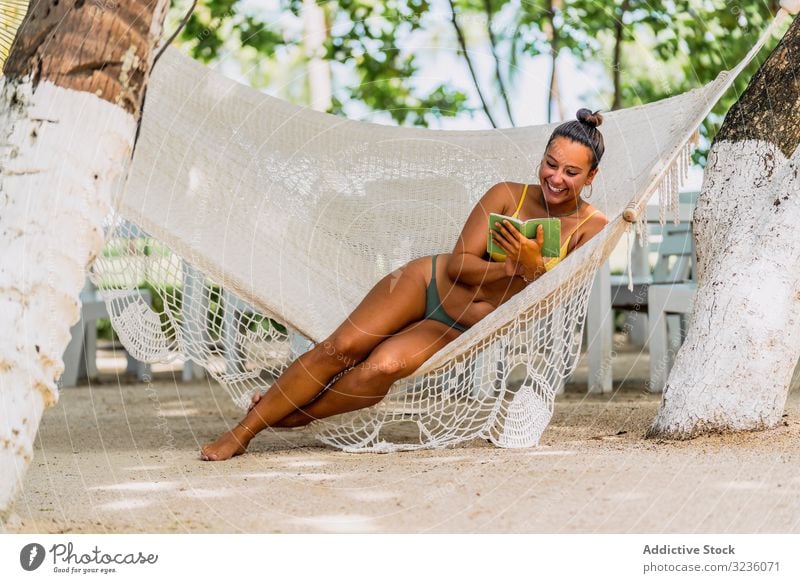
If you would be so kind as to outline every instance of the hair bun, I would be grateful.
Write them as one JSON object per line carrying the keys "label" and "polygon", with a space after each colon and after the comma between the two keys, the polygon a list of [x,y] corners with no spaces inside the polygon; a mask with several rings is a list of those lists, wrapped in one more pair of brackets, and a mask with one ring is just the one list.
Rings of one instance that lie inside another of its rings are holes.
{"label": "hair bun", "polygon": [[594,128],[595,128],[601,125],[603,121],[603,118],[599,111],[593,112],[586,108],[582,108],[578,110],[576,115],[577,119],[582,123],[589,125]]}

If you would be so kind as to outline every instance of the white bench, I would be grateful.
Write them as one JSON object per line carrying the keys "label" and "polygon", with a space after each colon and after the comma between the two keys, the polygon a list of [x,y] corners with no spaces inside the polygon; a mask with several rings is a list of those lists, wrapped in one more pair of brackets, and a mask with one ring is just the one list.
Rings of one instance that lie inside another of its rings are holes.
{"label": "white bench", "polygon": [[[633,290],[628,290],[628,275],[611,276],[608,261],[599,269],[590,295],[586,326],[587,356],[589,369],[587,388],[590,393],[611,392],[613,384],[612,365],[614,323],[613,318],[614,309],[632,310],[640,328],[635,323],[631,328],[633,337],[649,345],[650,328],[647,322],[650,302],[649,291],[654,285],[679,284],[691,281],[695,252],[692,231],[693,211],[697,193],[682,193],[679,211],[679,224],[674,224],[671,212],[667,213],[667,224],[660,225],[658,207],[647,207],[647,223],[650,230],[650,249],[641,248],[637,241],[632,251],[632,266]],[[664,384],[651,380],[649,390],[660,391]],[[657,253],[655,265],[651,272],[649,257],[651,253]]]}
{"label": "white bench", "polygon": [[678,349],[684,338],[686,316],[692,312],[696,287],[694,281],[684,283],[651,285],[648,290],[648,311],[650,366],[650,381],[649,390],[653,392],[662,392]]}
{"label": "white bench", "polygon": [[[80,294],[81,304],[81,318],[71,329],[71,339],[64,353],[63,358],[65,368],[58,385],[63,388],[75,386],[80,378],[96,379],[98,375],[96,363],[97,343],[97,320],[109,318],[108,310],[105,302],[91,280],[87,278],[83,289]],[[126,374],[135,374],[138,380],[146,380],[150,374],[150,368],[148,364],[138,361],[125,351],[127,361]],[[138,294],[149,304],[152,300],[149,290],[139,290]]]}

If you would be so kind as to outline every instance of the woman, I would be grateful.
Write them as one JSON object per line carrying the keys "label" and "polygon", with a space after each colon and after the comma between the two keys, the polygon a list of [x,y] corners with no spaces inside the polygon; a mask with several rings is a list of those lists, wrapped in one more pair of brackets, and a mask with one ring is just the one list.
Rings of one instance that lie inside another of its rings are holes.
{"label": "woman", "polygon": [[[471,212],[452,253],[417,258],[379,281],[351,314],[327,339],[296,359],[262,396],[256,395],[246,417],[230,431],[201,449],[202,460],[220,461],[244,453],[250,440],[265,427],[299,427],[321,418],[378,404],[396,380],[410,375],[431,356],[598,233],[608,222],[605,216],[580,197],[583,188],[592,184],[605,148],[598,127],[603,117],[586,109],[579,110],[576,120],[559,125],[551,135],[538,171],[539,186],[506,182],[491,187]],[[542,258],[543,233],[540,226],[535,240],[526,238],[509,224],[502,225],[493,235],[504,254],[489,256],[486,251],[488,216],[491,212],[528,218],[557,217],[561,222],[562,243],[560,257]],[[341,377],[327,388],[332,378],[345,371]]]}

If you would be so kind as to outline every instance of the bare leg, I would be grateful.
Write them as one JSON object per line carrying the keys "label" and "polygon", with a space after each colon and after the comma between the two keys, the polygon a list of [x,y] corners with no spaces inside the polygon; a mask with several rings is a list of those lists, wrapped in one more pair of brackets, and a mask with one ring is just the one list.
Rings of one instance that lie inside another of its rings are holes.
{"label": "bare leg", "polygon": [[328,339],[295,360],[260,399],[239,424],[212,443],[204,445],[201,449],[201,459],[213,461],[224,460],[244,452],[250,440],[261,430],[276,423],[294,411],[311,402],[336,374],[363,361],[379,343],[410,324],[423,318],[425,306],[425,287],[430,277],[430,257],[424,257],[411,262],[381,279],[352,313]]}
{"label": "bare leg", "polygon": [[288,415],[272,426],[277,427],[297,427],[305,425],[315,420],[373,405],[382,400],[394,382],[412,374],[432,355],[462,333],[437,321],[423,320],[409,326],[401,332],[379,344],[367,358],[340,378],[315,400],[308,405]]}

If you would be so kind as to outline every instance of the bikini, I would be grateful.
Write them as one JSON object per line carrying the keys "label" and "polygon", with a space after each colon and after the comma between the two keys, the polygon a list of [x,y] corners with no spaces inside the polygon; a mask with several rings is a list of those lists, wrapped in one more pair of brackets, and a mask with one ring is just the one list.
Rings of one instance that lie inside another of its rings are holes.
{"label": "bikini", "polygon": [[[445,312],[441,303],[436,284],[436,263],[437,255],[432,255],[432,275],[431,280],[426,290],[426,302],[424,319],[429,319],[439,321],[462,332],[466,331],[468,328],[458,323]],[[579,223],[561,246],[559,256],[550,258],[545,263],[546,272],[550,270],[562,260],[566,257],[568,248],[571,238],[580,227],[600,210],[596,210]],[[520,201],[512,217],[517,217],[526,196],[528,185],[526,184]],[[492,260],[497,261],[505,261],[506,255],[501,253],[490,253]]]}
{"label": "bikini", "polygon": [[468,327],[461,325],[452,318],[445,312],[441,303],[436,284],[436,265],[437,255],[432,255],[432,275],[431,280],[426,290],[426,302],[424,319],[427,319],[439,321],[450,327],[454,328],[462,332],[466,331]]}
{"label": "bikini", "polygon": [[[545,264],[546,271],[550,271],[561,261],[566,257],[571,238],[577,231],[582,226],[593,216],[599,212],[599,210],[596,210],[580,222],[570,234],[561,246],[559,256],[546,259]],[[522,196],[516,210],[512,216],[515,218],[517,217],[527,193],[528,185],[526,184],[524,188]],[[490,255],[492,260],[500,262],[505,261],[506,257],[504,253],[492,252]]]}

